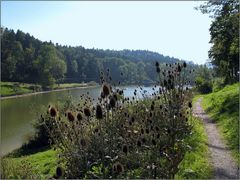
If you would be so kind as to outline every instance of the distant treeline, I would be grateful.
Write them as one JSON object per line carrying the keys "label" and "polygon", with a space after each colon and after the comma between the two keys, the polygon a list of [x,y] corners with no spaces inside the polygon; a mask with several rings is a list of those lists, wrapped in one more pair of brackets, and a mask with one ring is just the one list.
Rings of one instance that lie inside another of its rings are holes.
{"label": "distant treeline", "polygon": [[[120,81],[125,84],[139,84],[150,83],[156,80],[157,74],[155,71],[155,62],[158,61],[164,70],[165,64],[162,63],[173,63],[180,62],[179,59],[144,50],[125,50],[119,51],[95,49],[89,49],[79,46],[75,47],[67,46],[63,46],[49,42],[43,42],[35,38],[28,33],[25,33],[19,30],[15,32],[9,29],[1,27],[1,33],[2,37],[1,46],[1,77],[2,81],[12,81],[41,84],[43,87],[50,86],[55,83],[69,82],[89,82],[91,81],[100,82],[100,71],[107,72],[107,69],[110,69],[111,78],[114,83],[118,83]],[[188,61],[188,68],[198,67],[193,63]]]}

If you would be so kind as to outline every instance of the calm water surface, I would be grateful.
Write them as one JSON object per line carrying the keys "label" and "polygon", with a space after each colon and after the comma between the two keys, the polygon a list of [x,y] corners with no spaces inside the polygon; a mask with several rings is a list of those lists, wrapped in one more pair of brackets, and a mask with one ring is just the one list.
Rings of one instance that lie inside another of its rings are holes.
{"label": "calm water surface", "polygon": [[[69,95],[70,95],[74,98],[79,99],[80,95],[89,92],[89,94],[92,98],[97,99],[100,94],[100,87],[92,87],[88,88],[83,88],[53,92],[22,97],[1,100],[1,156],[15,149],[20,147],[26,141],[28,136],[34,133],[34,130],[32,126],[33,122],[37,120],[37,110],[40,113],[47,109],[49,104],[56,104],[56,102],[61,100]],[[134,86],[128,86],[126,87],[122,87],[124,90],[124,96],[129,97],[133,96],[134,90],[138,87]],[[144,87],[143,90],[145,90],[147,95],[149,95],[153,92],[152,87]],[[137,97],[141,98],[140,92]]]}

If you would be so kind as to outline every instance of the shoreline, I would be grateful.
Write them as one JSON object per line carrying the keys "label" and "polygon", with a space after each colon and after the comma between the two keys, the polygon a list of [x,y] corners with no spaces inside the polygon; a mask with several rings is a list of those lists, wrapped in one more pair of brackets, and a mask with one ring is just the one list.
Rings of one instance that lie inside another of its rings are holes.
{"label": "shoreline", "polygon": [[88,85],[86,86],[73,87],[65,88],[55,89],[51,90],[41,91],[29,93],[21,94],[17,95],[3,96],[0,97],[0,100],[10,99],[14,98],[18,98],[27,96],[31,96],[34,95],[47,93],[54,92],[69,90],[78,89],[91,88],[101,86],[99,85]]}

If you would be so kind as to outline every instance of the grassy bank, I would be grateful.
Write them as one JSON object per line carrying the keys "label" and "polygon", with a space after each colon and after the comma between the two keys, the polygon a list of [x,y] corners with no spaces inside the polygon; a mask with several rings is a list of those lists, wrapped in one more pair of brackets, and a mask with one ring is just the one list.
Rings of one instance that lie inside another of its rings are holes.
{"label": "grassy bank", "polygon": [[221,90],[220,91],[205,95],[203,95],[203,101],[202,105],[203,107],[211,117],[217,124],[220,131],[220,132],[226,141],[227,144],[232,151],[234,159],[238,162],[238,165],[240,165],[240,159],[239,161],[240,156],[239,149],[239,84],[233,84],[235,85],[230,85],[225,87]]}
{"label": "grassy bank", "polygon": [[23,94],[30,93],[34,92],[35,88],[36,90],[40,87],[32,84],[28,84],[15,82],[2,82],[0,83],[1,89],[0,87],[1,92],[1,96],[5,96],[18,95]]}
{"label": "grassy bank", "polygon": [[10,157],[2,159],[1,162],[1,166],[5,168],[1,169],[1,174],[3,175],[2,179],[19,179],[17,178],[23,179],[21,178],[28,179],[41,179],[39,178],[47,179],[51,177],[55,174],[55,170],[57,165],[56,157],[57,155],[55,151],[51,150],[45,150],[47,151],[40,152],[26,156],[19,157],[13,158]]}
{"label": "grassy bank", "polygon": [[[1,86],[0,91],[1,96],[9,96],[26,94],[31,93],[38,92],[42,91],[42,89],[40,85],[31,84],[15,82],[1,82],[0,85]],[[96,85],[96,84],[92,82],[93,83],[72,83],[56,84],[50,89],[48,90],[53,90],[69,88],[81,87],[85,87],[89,86]]]}

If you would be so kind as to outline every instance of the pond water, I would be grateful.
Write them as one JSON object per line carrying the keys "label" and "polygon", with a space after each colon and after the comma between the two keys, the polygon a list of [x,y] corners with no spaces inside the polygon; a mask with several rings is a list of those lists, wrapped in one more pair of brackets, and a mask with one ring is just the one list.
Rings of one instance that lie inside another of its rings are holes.
{"label": "pond water", "polygon": [[[26,141],[28,136],[34,133],[34,129],[32,125],[35,120],[36,122],[37,116],[37,110],[40,113],[47,109],[49,104],[54,104],[58,101],[60,101],[65,97],[70,95],[74,98],[79,99],[82,94],[89,92],[89,94],[92,98],[97,99],[100,94],[100,86],[96,87],[82,88],[67,90],[50,92],[46,93],[27,96],[15,98],[5,99],[1,99],[1,155],[7,154],[13,150],[20,147]],[[133,96],[133,92],[138,87],[134,86],[119,87],[124,89],[124,96],[129,97]],[[144,90],[148,96],[153,92],[152,87],[143,87],[143,92]],[[139,91],[137,95],[140,99],[141,97]]]}

